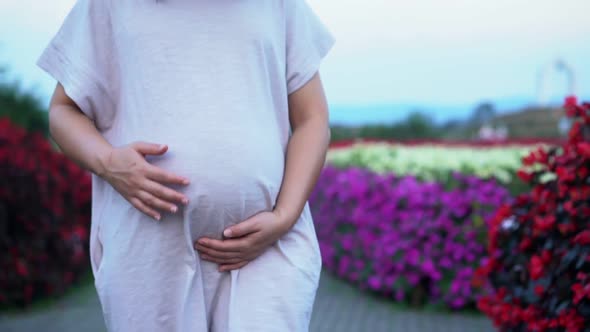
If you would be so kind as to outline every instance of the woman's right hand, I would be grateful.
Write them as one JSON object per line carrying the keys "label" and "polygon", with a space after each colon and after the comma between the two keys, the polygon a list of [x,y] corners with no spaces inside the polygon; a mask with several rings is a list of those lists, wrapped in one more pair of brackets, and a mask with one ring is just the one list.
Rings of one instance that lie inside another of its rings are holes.
{"label": "woman's right hand", "polygon": [[159,210],[174,213],[178,211],[178,204],[188,204],[188,198],[182,194],[164,185],[165,184],[188,185],[190,180],[166,171],[151,164],[145,159],[145,155],[163,155],[167,150],[167,146],[143,142],[135,142],[126,146],[113,148],[102,162],[103,169],[100,175],[105,180],[138,210],[158,220],[162,219]]}

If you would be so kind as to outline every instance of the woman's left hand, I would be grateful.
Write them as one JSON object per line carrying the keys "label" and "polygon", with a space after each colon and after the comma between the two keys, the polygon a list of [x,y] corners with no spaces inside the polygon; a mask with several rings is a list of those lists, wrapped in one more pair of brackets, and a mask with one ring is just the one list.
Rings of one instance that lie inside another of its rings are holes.
{"label": "woman's left hand", "polygon": [[224,234],[226,239],[220,240],[204,237],[195,242],[195,249],[199,252],[202,259],[219,264],[219,271],[222,272],[238,269],[244,266],[256,258],[288,231],[287,222],[283,220],[277,211],[271,212],[262,212],[242,222],[225,229]]}

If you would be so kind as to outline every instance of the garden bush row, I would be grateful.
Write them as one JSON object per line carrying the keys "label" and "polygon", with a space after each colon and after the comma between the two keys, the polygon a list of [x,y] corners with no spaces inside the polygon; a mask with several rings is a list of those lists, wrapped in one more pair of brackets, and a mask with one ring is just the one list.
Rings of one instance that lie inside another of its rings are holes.
{"label": "garden bush row", "polygon": [[88,272],[88,242],[89,238],[91,182],[88,174],[61,154],[55,151],[41,132],[30,133],[15,125],[7,118],[1,118],[0,123],[0,297],[0,306],[27,305],[35,299],[62,293],[83,274]]}
{"label": "garden bush row", "polygon": [[[513,204],[501,208],[490,224],[490,235],[487,261],[477,272],[475,281],[489,293],[478,300],[478,307],[489,316],[502,331],[590,331],[590,103],[577,104],[575,98],[569,98],[566,103],[566,113],[575,120],[570,132],[568,141],[560,147],[534,151],[524,161],[526,165],[537,164],[543,167],[534,171],[524,169],[518,174],[533,187],[530,192],[517,197]],[[541,180],[550,177],[550,181]]]}

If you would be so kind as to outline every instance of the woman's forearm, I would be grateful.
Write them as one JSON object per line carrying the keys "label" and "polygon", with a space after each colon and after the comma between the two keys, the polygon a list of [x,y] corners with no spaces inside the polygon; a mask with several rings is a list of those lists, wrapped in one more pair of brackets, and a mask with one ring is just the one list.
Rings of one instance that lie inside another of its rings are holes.
{"label": "woman's forearm", "polygon": [[304,123],[295,128],[288,144],[285,171],[280,191],[275,208],[275,210],[285,222],[286,227],[290,228],[294,225],[301,214],[311,192],[323,167],[330,139],[330,131],[326,120],[321,117],[312,117]]}
{"label": "woman's forearm", "polygon": [[107,157],[112,147],[95,127],[94,123],[75,106],[67,103],[60,103],[52,102],[49,113],[49,125],[50,133],[53,139],[67,157],[74,161],[84,168],[96,174],[101,175],[104,171],[104,161]]}
{"label": "woman's forearm", "polygon": [[162,211],[174,213],[178,212],[178,204],[188,205],[188,198],[178,191],[170,188],[165,185],[188,185],[189,180],[149,164],[145,159],[145,155],[161,155],[167,152],[167,145],[142,142],[134,142],[122,147],[113,147],[102,135],[91,120],[81,112],[73,101],[66,95],[62,88],[59,84],[52,99],[49,115],[50,133],[53,138],[65,155],[86,169],[96,174],[104,179],[133,206],[147,215],[160,221]]}

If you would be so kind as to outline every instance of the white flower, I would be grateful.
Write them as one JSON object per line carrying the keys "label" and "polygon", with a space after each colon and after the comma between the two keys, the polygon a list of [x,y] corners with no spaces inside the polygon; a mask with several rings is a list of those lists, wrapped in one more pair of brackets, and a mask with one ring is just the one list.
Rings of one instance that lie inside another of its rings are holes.
{"label": "white flower", "polygon": [[522,165],[521,160],[523,155],[527,155],[535,146],[465,147],[432,145],[408,146],[379,143],[372,144],[359,144],[346,148],[330,150],[328,154],[328,162],[340,166],[345,166],[353,163],[358,166],[365,167],[375,172],[382,173],[392,172],[399,175],[413,174],[423,179],[437,179],[447,173],[456,172],[475,175],[482,178],[495,178],[504,185],[513,181],[513,176]]}
{"label": "white flower", "polygon": [[513,230],[513,229],[517,228],[517,224],[516,220],[514,216],[510,216],[502,221],[501,226],[502,230],[509,231]]}

